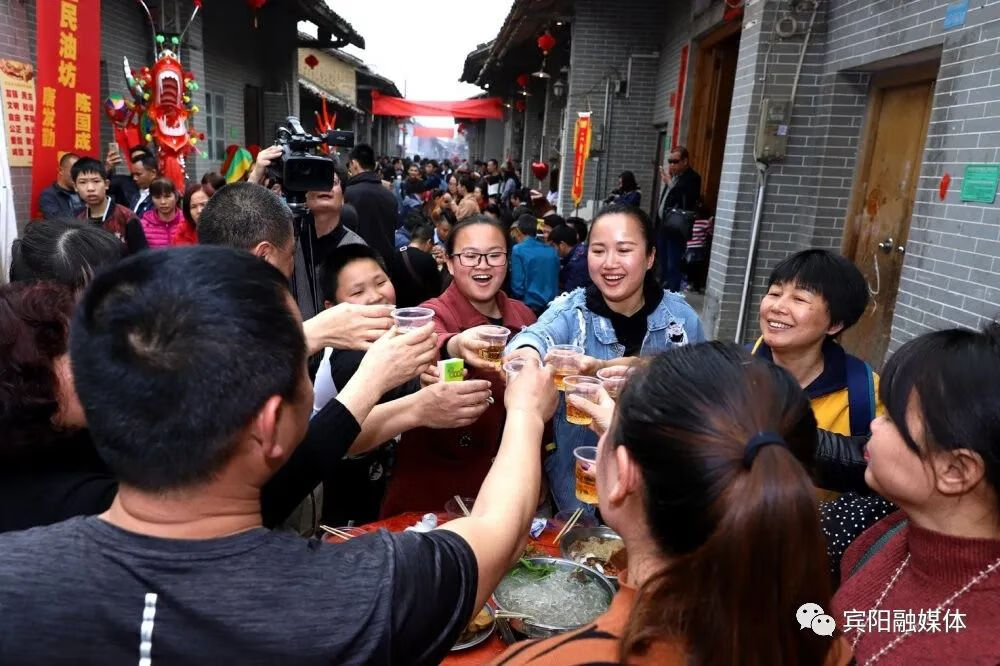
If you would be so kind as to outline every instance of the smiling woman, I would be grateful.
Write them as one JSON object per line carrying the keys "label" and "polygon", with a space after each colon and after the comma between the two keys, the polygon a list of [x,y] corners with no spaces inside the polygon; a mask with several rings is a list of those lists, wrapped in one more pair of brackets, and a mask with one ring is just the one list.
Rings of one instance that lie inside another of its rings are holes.
{"label": "smiling woman", "polygon": [[[552,345],[571,344],[582,346],[585,354],[579,361],[578,374],[593,374],[605,366],[630,364],[639,356],[652,355],[671,348],[705,340],[699,317],[680,295],[665,291],[660,285],[653,270],[656,254],[651,220],[641,209],[622,204],[611,204],[600,211],[591,226],[587,260],[592,286],[579,288],[554,300],[536,324],[514,337],[505,351],[512,356],[525,356],[544,359]],[[562,400],[554,422],[556,451],[546,460],[546,472],[559,510],[572,509],[580,505],[575,495],[573,448],[596,444],[596,435],[585,427],[570,424],[565,417],[566,404]]]}

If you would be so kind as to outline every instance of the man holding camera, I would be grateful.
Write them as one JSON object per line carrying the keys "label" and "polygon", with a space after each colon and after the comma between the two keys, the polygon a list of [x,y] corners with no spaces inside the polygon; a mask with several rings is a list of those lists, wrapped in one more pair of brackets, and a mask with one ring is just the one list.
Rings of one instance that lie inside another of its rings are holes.
{"label": "man holding camera", "polygon": [[375,172],[375,155],[372,147],[366,144],[358,144],[350,152],[347,164],[349,177],[344,194],[345,201],[354,207],[358,215],[358,225],[354,231],[360,235],[371,248],[375,249],[383,258],[387,259],[394,256],[394,237],[397,224],[397,202],[395,196],[381,184],[381,180]]}

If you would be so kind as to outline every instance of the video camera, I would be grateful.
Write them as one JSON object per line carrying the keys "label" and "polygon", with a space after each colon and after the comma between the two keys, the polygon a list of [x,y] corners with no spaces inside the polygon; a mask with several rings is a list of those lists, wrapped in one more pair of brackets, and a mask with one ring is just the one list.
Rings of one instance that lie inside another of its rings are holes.
{"label": "video camera", "polygon": [[289,197],[289,203],[300,202],[306,191],[328,191],[332,186],[334,179],[334,168],[337,163],[337,157],[314,152],[318,147],[324,144],[331,147],[352,148],[355,143],[353,131],[331,130],[324,135],[317,137],[305,132],[298,118],[290,115],[287,119],[287,127],[282,127],[277,130],[275,144],[283,147],[283,156],[274,161],[268,170],[269,176],[281,179],[284,190]]}

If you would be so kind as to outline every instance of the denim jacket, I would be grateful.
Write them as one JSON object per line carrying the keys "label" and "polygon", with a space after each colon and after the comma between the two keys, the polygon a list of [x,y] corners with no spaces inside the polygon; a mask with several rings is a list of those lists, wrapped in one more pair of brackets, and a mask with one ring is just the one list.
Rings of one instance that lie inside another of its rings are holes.
{"label": "denim jacket", "polygon": [[[603,360],[621,357],[625,349],[618,341],[611,323],[607,318],[594,313],[586,307],[586,288],[579,288],[555,299],[539,320],[514,336],[504,351],[508,354],[521,347],[532,347],[544,358],[549,346],[556,344],[576,344],[582,346],[586,355]],[[569,424],[565,416],[565,399],[561,397],[553,421],[555,450],[545,461],[545,469],[553,495],[560,510],[570,510],[583,505],[575,499],[574,461],[573,450],[578,447],[596,445],[597,436],[586,427]],[[648,329],[640,351],[641,355],[651,355],[682,345],[704,341],[705,335],[699,317],[681,295],[665,291],[660,305],[647,317]]]}
{"label": "denim jacket", "polygon": [[[625,349],[617,340],[612,324],[608,319],[592,312],[586,306],[586,288],[578,288],[556,298],[535,324],[528,327],[512,339],[505,350],[508,354],[521,347],[533,347],[543,359],[550,345],[559,344],[576,344],[582,346],[586,355],[602,360],[620,358]],[[645,356],[677,346],[706,340],[700,318],[681,295],[666,291],[660,304],[647,318],[648,328],[640,353]]]}

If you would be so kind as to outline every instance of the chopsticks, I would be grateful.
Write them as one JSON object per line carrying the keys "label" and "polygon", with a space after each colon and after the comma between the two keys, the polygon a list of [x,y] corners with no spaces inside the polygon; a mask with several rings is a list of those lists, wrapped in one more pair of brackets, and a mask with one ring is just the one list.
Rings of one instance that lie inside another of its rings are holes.
{"label": "chopsticks", "polygon": [[495,610],[495,618],[502,619],[524,619],[535,620],[534,616],[529,615],[525,614],[508,611],[500,610]]}
{"label": "chopsticks", "polygon": [[454,497],[459,507],[463,513],[466,517],[470,516],[470,512],[460,495],[455,495]]}
{"label": "chopsticks", "polygon": [[563,527],[553,540],[553,545],[558,544],[560,540],[569,530],[573,528],[583,513],[583,508],[577,508]]}
{"label": "chopsticks", "polygon": [[354,538],[355,535],[349,533],[344,531],[321,524],[319,527],[326,532],[344,540],[348,540]]}

